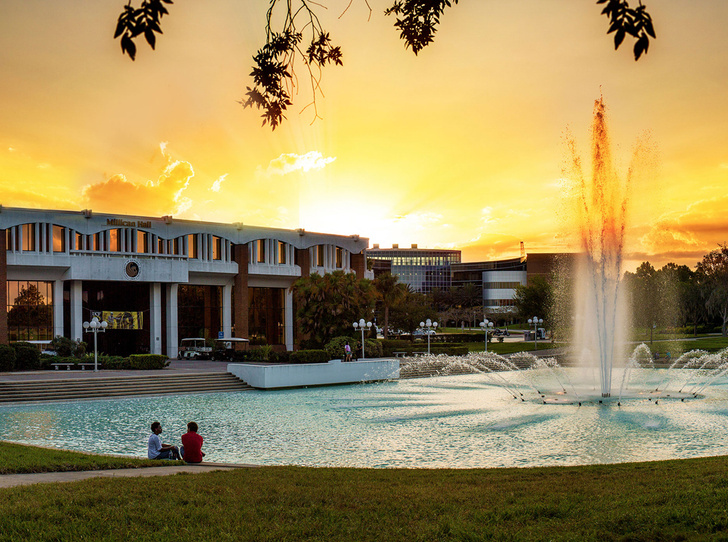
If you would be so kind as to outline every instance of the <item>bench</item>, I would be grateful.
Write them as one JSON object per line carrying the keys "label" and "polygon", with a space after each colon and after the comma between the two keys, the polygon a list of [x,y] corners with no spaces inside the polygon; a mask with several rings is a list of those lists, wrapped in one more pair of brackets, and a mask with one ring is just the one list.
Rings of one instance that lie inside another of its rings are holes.
{"label": "bench", "polygon": [[65,366],[66,370],[70,370],[73,365],[75,365],[75,363],[53,363],[50,365],[54,366],[55,370],[59,370],[60,365],[61,366]]}
{"label": "bench", "polygon": [[86,370],[86,367],[89,367],[93,369],[95,366],[95,364],[93,363],[78,363],[77,366],[78,364],[81,368],[81,370]]}
{"label": "bench", "polygon": [[396,351],[398,352],[393,352],[394,356],[400,358],[398,357],[402,357],[406,356],[407,352],[401,351]]}

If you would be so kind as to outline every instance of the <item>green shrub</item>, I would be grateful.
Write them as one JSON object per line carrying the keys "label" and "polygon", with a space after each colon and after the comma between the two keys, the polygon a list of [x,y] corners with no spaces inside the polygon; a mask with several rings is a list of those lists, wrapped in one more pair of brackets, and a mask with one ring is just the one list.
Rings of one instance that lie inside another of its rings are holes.
{"label": "green shrub", "polygon": [[0,372],[5,372],[14,370],[15,365],[16,355],[15,349],[9,346],[4,344],[0,344]]}
{"label": "green shrub", "polygon": [[105,369],[112,370],[126,370],[131,369],[130,363],[128,359],[120,356],[99,355],[98,360],[99,365]]}
{"label": "green shrub", "polygon": [[75,341],[69,338],[61,336],[56,336],[51,342],[53,349],[57,352],[58,356],[65,357],[81,357],[85,355],[87,350],[87,344],[79,340]]}
{"label": "green shrub", "polygon": [[156,354],[134,354],[129,356],[129,368],[133,370],[147,370],[162,369],[169,365],[169,361],[167,356]]}
{"label": "green shrub", "polygon": [[268,360],[275,363],[281,363],[283,364],[290,363],[291,352],[287,351],[280,351],[276,352],[272,352]]}
{"label": "green shrub", "polygon": [[331,340],[329,343],[325,345],[324,349],[327,353],[329,359],[344,359],[344,348],[346,343],[348,342],[353,352],[355,349],[357,343],[356,339],[346,336],[340,336]]}
{"label": "green shrub", "polygon": [[380,341],[375,339],[365,339],[365,349],[364,353],[367,358],[378,358],[383,356],[383,347]]}
{"label": "green shrub", "polygon": [[449,346],[438,346],[432,347],[431,345],[430,352],[433,354],[445,354],[454,356],[457,355],[467,355],[469,351],[466,346]]}
{"label": "green shrub", "polygon": [[318,349],[316,350],[302,350],[291,352],[290,357],[290,363],[298,364],[313,363],[326,363],[330,359],[325,349]]}
{"label": "green shrub", "polygon": [[16,357],[14,367],[17,370],[35,370],[40,368],[40,351],[33,345],[26,342],[16,342],[11,345],[15,351]]}
{"label": "green shrub", "polygon": [[56,356],[45,354],[40,354],[39,365],[40,369],[45,370],[52,369],[51,364],[57,361],[58,357]]}

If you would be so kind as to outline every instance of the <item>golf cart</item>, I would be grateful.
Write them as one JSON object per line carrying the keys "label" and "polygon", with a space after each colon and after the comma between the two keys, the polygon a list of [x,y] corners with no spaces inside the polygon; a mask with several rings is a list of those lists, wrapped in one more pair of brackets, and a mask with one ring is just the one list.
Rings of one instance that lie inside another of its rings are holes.
{"label": "golf cart", "polygon": [[218,361],[233,361],[235,352],[244,351],[248,349],[249,341],[248,339],[233,337],[232,338],[216,339],[211,359]]}
{"label": "golf cart", "polygon": [[177,358],[180,359],[192,360],[199,359],[210,359],[213,350],[211,346],[207,346],[205,338],[185,338],[181,340]]}

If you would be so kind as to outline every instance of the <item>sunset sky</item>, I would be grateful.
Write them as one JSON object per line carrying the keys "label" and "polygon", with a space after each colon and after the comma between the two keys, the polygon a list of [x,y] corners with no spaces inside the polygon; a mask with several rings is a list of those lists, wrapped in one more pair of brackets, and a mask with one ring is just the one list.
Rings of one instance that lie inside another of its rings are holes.
{"label": "sunset sky", "polygon": [[528,252],[575,250],[562,167],[569,158],[565,141],[571,133],[588,165],[593,103],[604,96],[618,173],[625,176],[638,141],[649,150],[631,187],[626,266],[630,270],[646,259],[658,267],[669,261],[695,266],[705,253],[728,241],[728,8],[727,0],[652,0],[646,3],[658,34],[647,55],[635,63],[628,41],[615,53],[606,20],[594,0],[464,0],[446,11],[434,43],[417,56],[405,48],[384,10],[393,0],[369,0],[371,19],[365,0],[328,0],[320,11],[323,25],[343,50],[344,66],[324,70],[315,120],[303,64],[298,67],[300,89],[283,125],[274,131],[262,126],[259,112],[241,107],[255,52],[264,42],[266,0],[176,0],[163,22],[156,52],[140,41],[136,62],[123,55],[113,33],[123,0],[4,0],[0,25],[0,205],[78,210],[184,218],[361,235],[384,247],[416,243],[422,248],[462,248],[464,261],[515,257],[523,240]]}

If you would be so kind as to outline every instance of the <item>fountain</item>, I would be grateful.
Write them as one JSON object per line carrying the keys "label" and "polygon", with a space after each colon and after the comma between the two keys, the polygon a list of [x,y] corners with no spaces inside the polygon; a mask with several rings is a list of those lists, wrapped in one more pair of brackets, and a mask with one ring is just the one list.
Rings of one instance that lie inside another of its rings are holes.
{"label": "fountain", "polygon": [[569,140],[571,162],[566,174],[575,184],[578,205],[575,213],[583,258],[579,263],[575,294],[578,305],[574,312],[584,316],[576,323],[579,327],[573,339],[578,348],[590,353],[587,359],[596,359],[598,368],[601,396],[605,398],[612,396],[612,373],[615,358],[623,357],[617,346],[622,341],[624,326],[624,315],[620,287],[620,280],[622,272],[622,257],[627,209],[627,193],[633,170],[633,165],[623,183],[615,171],[607,127],[604,102],[601,98],[595,102],[591,141],[592,159],[591,182],[587,182],[573,139]]}

